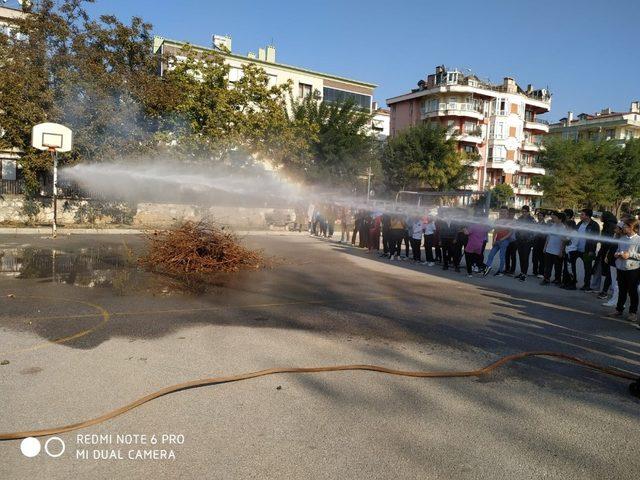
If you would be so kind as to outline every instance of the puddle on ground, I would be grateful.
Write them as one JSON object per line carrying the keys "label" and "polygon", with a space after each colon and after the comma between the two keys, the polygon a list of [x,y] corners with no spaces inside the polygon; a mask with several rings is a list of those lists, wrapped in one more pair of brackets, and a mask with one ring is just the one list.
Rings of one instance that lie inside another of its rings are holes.
{"label": "puddle on ground", "polygon": [[124,245],[108,245],[110,246],[89,247],[71,251],[27,247],[7,248],[0,250],[0,276],[13,277],[18,280],[33,279],[40,281],[72,285],[83,288],[108,288],[120,295],[145,291],[155,294],[166,295],[177,293],[204,293],[209,286],[190,284],[148,272],[137,266],[135,254]]}

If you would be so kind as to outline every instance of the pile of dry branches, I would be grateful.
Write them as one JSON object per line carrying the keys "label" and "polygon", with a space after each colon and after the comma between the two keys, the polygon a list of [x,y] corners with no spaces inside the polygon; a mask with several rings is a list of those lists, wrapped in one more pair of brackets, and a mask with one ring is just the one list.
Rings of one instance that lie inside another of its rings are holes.
{"label": "pile of dry branches", "polygon": [[139,259],[140,264],[147,269],[159,273],[180,277],[191,275],[199,276],[227,272],[236,272],[242,269],[254,269],[264,266],[263,253],[249,250],[241,245],[237,236],[231,232],[227,232],[213,222],[205,220],[195,222],[187,221],[171,229],[156,231],[146,234],[150,244],[147,253]]}

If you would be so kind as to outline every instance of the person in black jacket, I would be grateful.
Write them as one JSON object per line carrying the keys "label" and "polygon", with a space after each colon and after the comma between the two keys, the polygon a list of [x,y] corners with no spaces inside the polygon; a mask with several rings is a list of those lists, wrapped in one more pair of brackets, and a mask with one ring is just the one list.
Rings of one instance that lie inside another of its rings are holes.
{"label": "person in black jacket", "polygon": [[387,213],[383,213],[381,221],[381,228],[383,248],[383,254],[380,256],[389,257],[390,255],[391,238],[390,235],[390,226],[391,216]]}
{"label": "person in black jacket", "polygon": [[[587,238],[578,238],[577,245],[577,249],[569,253],[569,260],[574,278],[574,282],[577,282],[576,269],[577,258],[582,259],[584,267],[584,282],[580,290],[585,291],[590,291],[591,277],[593,263],[598,242],[597,239]],[[593,213],[591,209],[584,209],[580,211],[580,222],[577,226],[577,232],[582,235],[590,235],[595,236],[600,234],[600,227],[592,218]]]}
{"label": "person in black jacket", "polygon": [[460,258],[455,255],[457,249],[455,248],[457,231],[456,226],[452,221],[443,218],[445,212],[443,209],[439,209],[439,218],[436,222],[436,227],[438,234],[442,251],[443,270],[449,270],[449,259],[453,258],[454,267],[456,272],[460,272],[459,267]]}
{"label": "person in black jacket", "polygon": [[[508,246],[506,251],[505,262],[505,274],[512,276],[515,274],[516,267],[517,249],[517,244],[515,235],[515,231]],[[517,213],[517,209],[513,208],[508,208],[508,218],[510,222],[515,222],[515,214]]]}
{"label": "person in black jacket", "polygon": [[602,276],[605,276],[601,291],[597,298],[603,299],[607,298],[609,289],[612,283],[611,270],[610,265],[614,262],[611,262],[611,258],[617,247],[616,243],[612,241],[604,241],[606,240],[613,239],[615,233],[617,222],[616,216],[612,212],[604,211],[601,218],[603,223],[601,234],[602,241],[596,259],[601,265]]}
{"label": "person in black jacket", "polygon": [[521,281],[525,281],[528,272],[530,255],[533,244],[533,232],[526,230],[534,224],[534,220],[530,213],[530,208],[528,205],[524,205],[521,210],[521,214],[517,221],[517,225],[524,228],[516,230],[516,246],[518,253],[520,265],[520,273],[516,278]]}
{"label": "person in black jacket", "polygon": [[[574,290],[577,282],[575,269],[570,272],[569,267],[571,265],[569,259],[570,255],[567,254],[563,256],[562,284],[562,288]],[[565,209],[563,212],[565,216],[564,224],[570,231],[574,231],[577,227],[574,217],[574,211],[571,209]]]}
{"label": "person in black jacket", "polygon": [[545,217],[545,212],[538,210],[536,214],[537,220],[537,226],[540,231],[533,236],[533,257],[532,262],[533,274],[540,278],[543,278],[544,270],[544,251],[547,235],[543,230],[546,226]]}

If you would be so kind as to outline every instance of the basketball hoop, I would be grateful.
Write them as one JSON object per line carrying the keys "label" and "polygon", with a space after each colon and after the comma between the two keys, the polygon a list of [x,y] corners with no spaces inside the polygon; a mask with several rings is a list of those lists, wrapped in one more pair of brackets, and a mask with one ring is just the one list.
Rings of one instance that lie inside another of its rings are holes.
{"label": "basketball hoop", "polygon": [[32,132],[32,146],[37,149],[45,151],[54,151],[63,153],[71,151],[72,145],[72,131],[66,126],[54,123],[41,123],[33,127]]}
{"label": "basketball hoop", "polygon": [[32,130],[32,146],[37,149],[50,152],[53,163],[53,214],[52,233],[54,238],[56,237],[57,227],[57,152],[69,152],[72,147],[72,131],[66,126],[54,123],[46,122],[34,126]]}

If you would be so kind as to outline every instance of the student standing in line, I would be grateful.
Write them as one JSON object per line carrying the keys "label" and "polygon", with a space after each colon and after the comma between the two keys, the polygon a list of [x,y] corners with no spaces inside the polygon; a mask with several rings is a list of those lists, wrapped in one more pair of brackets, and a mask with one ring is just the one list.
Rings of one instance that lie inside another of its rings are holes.
{"label": "student standing in line", "polygon": [[359,242],[358,246],[361,248],[366,248],[368,244],[368,239],[369,229],[372,223],[371,212],[363,211],[360,225],[358,235],[359,233]]}
{"label": "student standing in line", "polygon": [[[615,241],[612,248],[609,249],[605,260],[607,268],[610,270],[610,281],[612,289],[612,294],[608,301],[603,303],[602,306],[613,307],[617,306],[618,294],[617,271],[615,264],[616,259],[615,255],[618,245],[617,241],[622,235],[622,229],[617,225],[623,222],[618,222],[614,230],[613,238]],[[605,279],[605,287],[606,285],[606,277]]]}
{"label": "student standing in line", "polygon": [[433,249],[436,244],[436,240],[435,236],[436,230],[436,226],[435,221],[431,218],[429,218],[424,226],[425,255],[425,264],[428,266],[434,266],[434,260]]}
{"label": "student standing in line", "polygon": [[400,260],[400,255],[402,243],[406,230],[406,225],[402,216],[398,214],[391,215],[390,226],[390,238],[391,242],[390,247],[390,260]]}
{"label": "student standing in line", "polygon": [[423,222],[420,217],[414,217],[411,228],[411,246],[413,257],[414,262],[421,262],[421,245],[425,227]]}
{"label": "student standing in line", "polygon": [[368,252],[366,253],[370,253],[374,250],[378,251],[380,244],[380,239],[381,225],[382,215],[378,213],[373,213],[368,232]]}
{"label": "student standing in line", "polygon": [[355,246],[356,240],[356,236],[360,234],[363,217],[364,214],[362,210],[358,210],[355,215],[354,224],[354,228],[351,240],[351,244]]}
{"label": "student standing in line", "polygon": [[456,234],[455,225],[449,220],[444,218],[444,210],[440,209],[439,214],[439,218],[437,221],[437,230],[439,235],[442,251],[443,270],[448,270],[450,261],[452,258],[456,272],[460,272],[459,265],[459,257],[455,256],[456,248],[455,250]]}
{"label": "student standing in line", "polygon": [[405,233],[403,239],[405,246],[405,253],[404,258],[409,259],[410,257],[410,246],[411,232],[410,232],[412,221],[411,217],[408,214],[403,217],[405,225]]}
{"label": "student standing in line", "polygon": [[[571,286],[575,277],[575,272],[570,271],[569,255],[563,255],[563,265],[562,286]],[[570,231],[574,231],[576,228],[576,223],[574,219],[574,211],[571,209],[565,209],[563,212],[565,216],[564,224]],[[567,254],[575,250],[575,245],[570,241],[565,243]]]}
{"label": "student standing in line", "polygon": [[539,230],[534,236],[533,241],[533,255],[532,264],[533,274],[541,279],[544,278],[544,249],[547,236],[544,230],[547,225],[545,221],[545,216],[543,212],[539,210],[536,212],[537,221],[536,225]]}
{"label": "student standing in line", "polygon": [[467,236],[467,241],[464,250],[465,260],[468,277],[473,277],[472,272],[472,267],[475,265],[480,272],[484,271],[485,267],[482,254],[483,244],[489,229],[489,227],[480,223],[474,223],[469,226],[462,229]]}
{"label": "student standing in line", "polygon": [[[505,266],[504,273],[512,277],[515,273],[516,268],[517,248],[516,233],[513,229],[510,239],[505,255]],[[508,208],[508,219],[510,224],[515,223],[515,215],[517,211],[515,208]]]}
{"label": "student standing in line", "polygon": [[[615,262],[609,259],[613,256],[617,248],[617,244],[611,241],[616,232],[617,224],[617,218],[612,212],[604,211],[601,218],[603,223],[601,234],[602,242],[596,259],[601,265],[601,272],[604,279],[600,293],[598,294],[598,298],[603,299],[607,299],[609,289],[612,285],[611,271],[611,267]],[[617,282],[614,284],[617,286]]]}
{"label": "student standing in line", "polygon": [[620,238],[617,249],[614,255],[616,261],[618,288],[618,300],[615,312],[609,316],[618,317],[624,316],[624,306],[628,295],[630,302],[628,320],[636,322],[636,328],[640,329],[640,323],[638,323],[637,312],[639,299],[638,292],[638,286],[640,282],[640,238],[638,235],[638,221],[634,218],[629,218],[619,223],[623,234]]}
{"label": "student standing in line", "polygon": [[[591,282],[592,268],[598,241],[594,239],[577,238],[576,248],[571,254],[569,260],[574,277],[573,289],[575,289],[577,281],[577,270],[576,266],[578,258],[582,259],[584,268],[584,280],[583,285],[579,290],[586,291],[591,291]],[[583,209],[580,213],[580,222],[577,226],[577,232],[582,235],[591,235],[595,236],[600,234],[600,227],[592,218],[594,212],[590,209]]]}
{"label": "student standing in line", "polygon": [[533,234],[530,229],[534,222],[534,220],[530,213],[530,208],[528,205],[524,205],[521,211],[521,215],[516,222],[523,228],[516,230],[516,246],[518,254],[520,266],[520,273],[516,278],[521,281],[525,281],[528,272],[530,255],[533,244]]}
{"label": "student standing in line", "polygon": [[506,253],[507,248],[511,240],[512,232],[511,228],[507,228],[508,216],[508,210],[506,206],[500,208],[498,220],[494,230],[493,244],[488,256],[483,275],[487,276],[492,268],[492,264],[494,260],[495,255],[499,253],[499,268],[495,275],[496,276],[503,276],[505,267]]}
{"label": "student standing in line", "polygon": [[544,277],[540,285],[549,285],[552,271],[555,267],[555,277],[553,283],[558,285],[561,283],[562,265],[562,259],[564,255],[564,248],[566,240],[565,233],[568,227],[565,224],[566,218],[563,212],[555,212],[551,215],[552,223],[547,238],[544,249],[545,255],[545,264]]}
{"label": "student standing in line", "polygon": [[381,221],[381,227],[383,248],[383,252],[382,256],[387,257],[390,255],[390,241],[391,243],[390,234],[390,223],[391,217],[388,213],[383,213]]}

